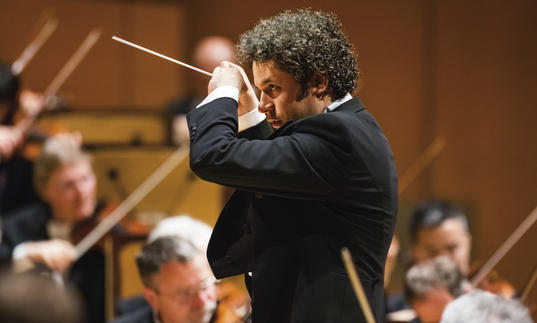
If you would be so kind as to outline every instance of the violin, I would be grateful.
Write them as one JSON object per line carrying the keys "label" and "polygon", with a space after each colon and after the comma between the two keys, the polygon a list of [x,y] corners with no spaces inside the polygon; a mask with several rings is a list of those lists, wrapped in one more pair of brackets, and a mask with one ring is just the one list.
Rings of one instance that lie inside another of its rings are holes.
{"label": "violin", "polygon": [[507,299],[513,299],[515,296],[515,288],[507,280],[503,279],[494,271],[493,271],[477,286],[481,289],[488,291],[492,293],[503,297]]}
{"label": "violin", "polygon": [[217,286],[217,294],[218,306],[214,323],[242,323],[246,321],[251,313],[250,300],[248,296],[243,293],[231,283],[222,283]]}
{"label": "violin", "polygon": [[[476,287],[480,289],[488,291],[492,293],[503,297],[507,299],[514,299],[516,292],[514,286],[505,279],[501,277],[499,273],[495,270],[491,270],[478,284]],[[481,268],[481,266],[474,264],[470,270],[468,277],[471,280]]]}
{"label": "violin", "polygon": [[[73,228],[70,241],[73,245],[77,245],[103,221],[107,217],[118,207],[118,203],[100,203],[96,208],[96,215],[76,223]],[[115,227],[110,230],[112,234],[116,233],[127,232],[133,235],[149,235],[149,229],[147,225],[139,221],[125,217],[118,222]],[[101,249],[105,236],[105,235],[94,244]]]}

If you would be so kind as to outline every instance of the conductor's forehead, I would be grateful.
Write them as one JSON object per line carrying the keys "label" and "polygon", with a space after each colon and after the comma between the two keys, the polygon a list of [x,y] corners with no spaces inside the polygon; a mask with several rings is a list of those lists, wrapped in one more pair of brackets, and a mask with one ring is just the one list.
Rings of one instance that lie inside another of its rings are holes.
{"label": "conductor's forehead", "polygon": [[255,84],[257,88],[262,88],[267,85],[273,83],[280,83],[289,74],[282,70],[277,67],[273,60],[261,62],[254,61],[252,66],[252,70]]}

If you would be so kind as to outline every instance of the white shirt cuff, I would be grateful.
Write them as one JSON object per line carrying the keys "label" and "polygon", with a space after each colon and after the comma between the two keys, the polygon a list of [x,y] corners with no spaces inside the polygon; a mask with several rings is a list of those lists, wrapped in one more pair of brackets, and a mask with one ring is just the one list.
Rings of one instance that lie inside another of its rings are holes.
{"label": "white shirt cuff", "polygon": [[225,85],[227,86],[222,86],[218,87],[209,94],[196,108],[198,108],[220,98],[227,97],[231,98],[238,102],[240,93],[239,89],[233,86],[231,86]]}
{"label": "white shirt cuff", "polygon": [[34,267],[34,264],[32,260],[28,257],[27,252],[25,247],[25,243],[21,243],[16,246],[13,251],[12,256],[13,264],[12,262],[13,270],[16,272],[21,272],[25,271]]}
{"label": "white shirt cuff", "polygon": [[240,132],[256,125],[263,121],[265,118],[265,114],[264,114],[260,112],[256,109],[239,116],[238,119],[238,132]]}

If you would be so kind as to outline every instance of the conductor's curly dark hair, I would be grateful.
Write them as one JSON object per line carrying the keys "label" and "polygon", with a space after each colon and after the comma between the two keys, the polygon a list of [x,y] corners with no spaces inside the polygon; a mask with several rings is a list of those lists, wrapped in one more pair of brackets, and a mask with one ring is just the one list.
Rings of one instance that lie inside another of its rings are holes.
{"label": "conductor's curly dark hair", "polygon": [[273,60],[278,68],[292,75],[302,88],[302,92],[297,99],[299,100],[306,95],[310,86],[309,82],[316,73],[326,76],[328,80],[327,94],[334,100],[342,99],[346,93],[352,93],[356,87],[359,75],[354,49],[347,37],[343,33],[341,24],[335,15],[330,13],[313,11],[309,9],[301,9],[297,10],[289,10],[267,19],[263,19],[252,29],[242,34],[237,45],[237,59],[244,65],[252,66],[253,62],[265,62]]}

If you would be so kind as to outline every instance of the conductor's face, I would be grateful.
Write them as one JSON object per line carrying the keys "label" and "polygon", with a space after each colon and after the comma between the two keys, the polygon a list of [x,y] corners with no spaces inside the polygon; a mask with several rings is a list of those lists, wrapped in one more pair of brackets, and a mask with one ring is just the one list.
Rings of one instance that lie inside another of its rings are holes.
{"label": "conductor's face", "polygon": [[319,101],[310,93],[298,101],[297,99],[302,93],[302,88],[292,75],[279,69],[273,61],[265,62],[253,62],[253,68],[254,84],[260,90],[261,94],[260,98],[259,111],[265,114],[272,127],[277,129],[289,120],[298,120],[310,115],[320,112],[322,108],[319,111]]}

